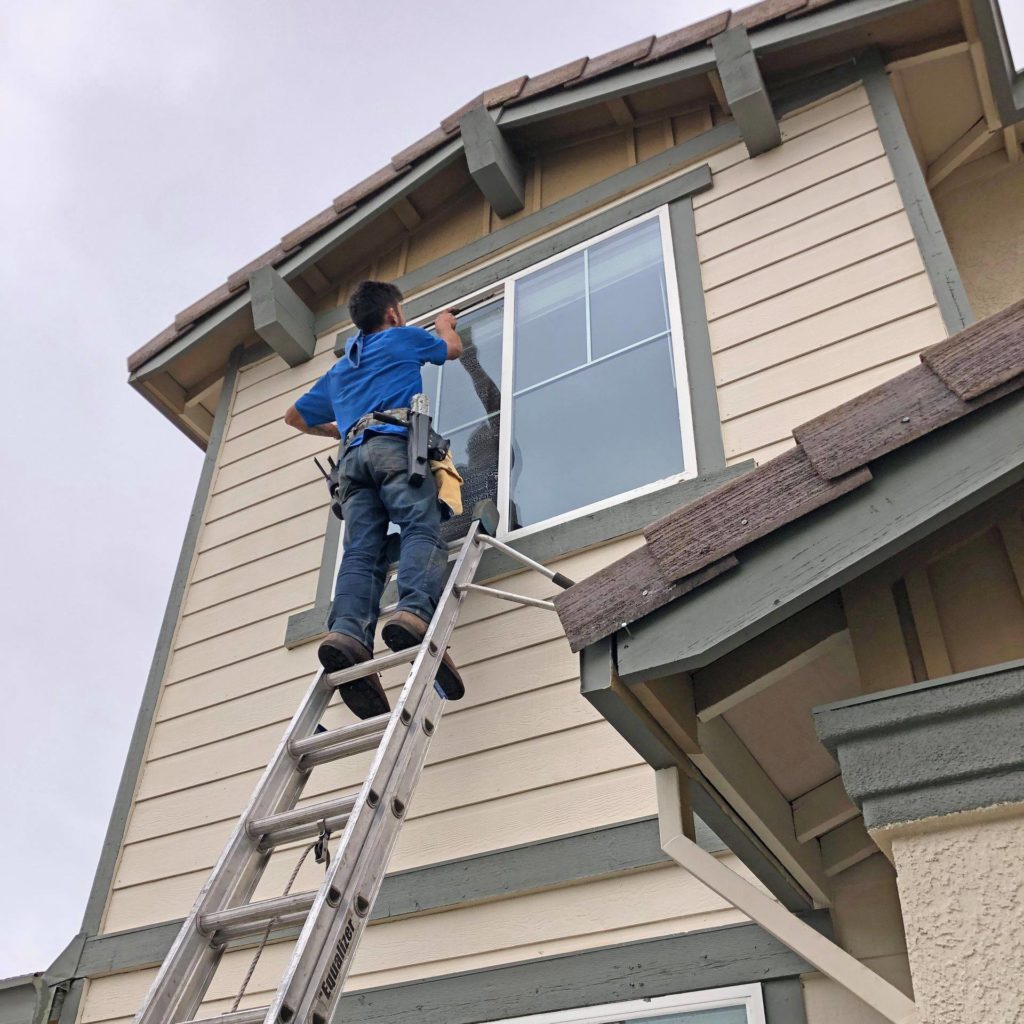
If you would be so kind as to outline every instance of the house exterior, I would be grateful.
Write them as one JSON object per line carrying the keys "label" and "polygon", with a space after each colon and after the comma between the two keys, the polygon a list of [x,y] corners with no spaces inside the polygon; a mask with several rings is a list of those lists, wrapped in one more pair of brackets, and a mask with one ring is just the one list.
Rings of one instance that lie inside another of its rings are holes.
{"label": "house exterior", "polygon": [[[471,595],[451,644],[469,692],[447,711],[341,1004],[340,1019],[389,1022],[872,1022],[886,1018],[672,860],[658,836],[669,812],[660,780],[672,773],[699,846],[916,1003],[924,1021],[1014,1021],[1022,1014],[1019,718],[1024,693],[1024,407],[1021,396],[1024,277],[1024,85],[1012,66],[996,0],[767,0],[670,33],[487,90],[196,304],[129,359],[130,384],[207,454],[83,928],[47,973],[0,983],[0,1016],[13,1023],[120,1024],[132,1018],[312,675],[343,537],[311,460],[335,446],[285,427],[283,413],[332,363],[349,332],[344,302],[365,276],[397,280],[413,323],[455,303],[473,355],[425,382],[473,500],[494,498],[506,542],[577,581],[556,614]],[[289,955],[288,935],[266,948],[241,1005],[267,1005]],[[369,754],[318,768],[304,795],[320,799],[359,785]],[[226,1013],[252,955],[228,951],[200,1015]],[[553,590],[489,552],[482,577],[537,598]],[[255,896],[277,896],[290,874],[296,850],[275,853]],[[316,888],[320,866],[304,864],[295,890]],[[324,724],[347,721],[339,704]]]}

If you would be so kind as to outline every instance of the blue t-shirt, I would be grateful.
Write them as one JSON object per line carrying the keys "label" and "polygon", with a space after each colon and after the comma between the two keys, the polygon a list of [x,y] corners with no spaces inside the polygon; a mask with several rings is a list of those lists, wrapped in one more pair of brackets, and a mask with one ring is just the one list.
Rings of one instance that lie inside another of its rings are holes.
{"label": "blue t-shirt", "polygon": [[[347,342],[344,356],[304,395],[294,404],[308,426],[314,426],[333,421],[337,423],[342,439],[359,419],[370,412],[409,407],[414,395],[423,391],[421,368],[426,362],[441,365],[447,360],[447,346],[444,340],[419,327],[401,326],[366,335],[361,332]],[[373,427],[373,432],[405,434],[406,428],[382,423]],[[361,436],[353,440],[353,447],[363,441]]]}

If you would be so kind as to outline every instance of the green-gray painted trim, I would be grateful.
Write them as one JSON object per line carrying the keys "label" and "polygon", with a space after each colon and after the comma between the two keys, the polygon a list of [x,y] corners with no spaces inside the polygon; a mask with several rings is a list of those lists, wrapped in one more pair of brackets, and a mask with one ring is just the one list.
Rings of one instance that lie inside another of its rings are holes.
{"label": "green-gray painted trim", "polygon": [[968,297],[925,179],[918,162],[881,56],[877,50],[870,50],[858,59],[858,64],[885,150],[948,333],[953,334],[975,321]]}
{"label": "green-gray painted trim", "polygon": [[971,0],[989,79],[1002,126],[1010,126],[1024,119],[1024,74],[1017,70],[1007,36],[998,0]]}
{"label": "green-gray painted trim", "polygon": [[720,33],[711,40],[715,61],[729,109],[738,125],[751,159],[782,144],[781,132],[758,62],[753,52],[746,27],[737,26]]}
{"label": "green-gray painted trim", "polygon": [[[712,187],[712,177],[710,166],[703,164],[665,183],[640,193],[550,236],[462,276],[446,282],[430,292],[405,303],[404,308],[409,319],[414,319],[434,309],[451,304],[600,234],[680,198],[697,194]],[[344,352],[347,331],[338,333],[334,349],[339,356]]]}
{"label": "green-gray painted trim", "polygon": [[703,474],[725,468],[726,460],[702,278],[698,250],[692,197],[686,197],[669,204],[669,223],[683,326],[683,342],[698,470]]}
{"label": "green-gray painted trim", "polygon": [[239,365],[240,370],[246,367],[262,360],[274,354],[274,350],[264,341],[261,339],[244,347]]}
{"label": "green-gray painted trim", "polygon": [[827,70],[806,78],[770,89],[772,105],[777,116],[782,117],[814,102],[861,82],[861,74],[854,60],[850,59]]}
{"label": "green-gray painted trim", "polygon": [[799,977],[770,979],[761,986],[766,1020],[766,1024],[807,1024],[806,1010],[803,993],[803,987]]}
{"label": "green-gray painted trim", "polygon": [[[748,461],[728,467],[714,468],[693,479],[681,481],[653,492],[632,497],[617,504],[519,538],[512,538],[507,541],[512,547],[535,560],[545,564],[566,556],[639,531],[649,523],[753,468],[754,462]],[[286,626],[285,646],[292,648],[319,638],[326,632],[326,621],[331,599],[327,588],[333,588],[336,549],[327,556],[327,543],[318,581],[318,596],[314,607],[291,615]],[[480,583],[521,570],[521,565],[502,553],[490,549],[482,558],[477,577]],[[714,436],[707,429],[697,437],[704,440],[710,450],[708,461],[714,463]],[[702,453],[698,446],[699,465]],[[721,430],[716,420],[715,428]]]}
{"label": "green-gray painted trim", "polygon": [[39,974],[29,974],[0,980],[0,1024],[43,1024],[47,1017],[52,993]]}
{"label": "green-gray painted trim", "polygon": [[[666,150],[635,165],[574,193],[458,249],[437,258],[399,278],[396,283],[405,294],[411,294],[434,282],[442,279],[524,240],[639,188],[739,140],[739,131],[733,123],[726,122]],[[317,321],[317,334],[348,323],[347,311],[338,308],[321,315]]]}
{"label": "green-gray painted trim", "polygon": [[862,811],[867,827],[874,828],[1024,800],[1024,659],[886,691],[812,709],[818,736],[841,765],[844,788]]}
{"label": "green-gray painted trim", "polygon": [[[715,67],[711,47],[695,49],[641,68],[630,67],[586,84],[540,96],[532,100],[503,109],[497,123],[504,129],[518,127],[642,90],[662,86],[681,79],[707,73]],[[750,35],[754,53],[769,53],[797,46],[837,32],[845,32],[884,17],[921,6],[930,0],[848,0],[842,3],[756,29]]]}
{"label": "green-gray painted trim", "polygon": [[523,167],[495,122],[492,113],[485,106],[476,106],[466,113],[461,120],[460,127],[470,175],[497,216],[506,217],[522,210],[525,204],[525,175]]}
{"label": "green-gray painted trim", "polygon": [[[580,653],[581,675],[581,693],[653,769],[676,766],[678,754],[665,744],[664,735],[650,728],[648,720],[636,710],[636,703],[620,695],[615,686],[616,673],[613,639],[606,638],[586,648]],[[807,910],[813,902],[806,892],[742,819],[704,779],[689,778],[689,793],[693,811],[782,903],[791,910]]]}
{"label": "green-gray painted trim", "polygon": [[315,351],[314,314],[274,267],[269,265],[258,268],[250,277],[248,284],[250,292],[254,330],[289,366],[294,367],[310,360]]}
{"label": "green-gray painted trim", "polygon": [[1024,446],[1020,444],[1024,394],[1019,391],[872,463],[873,481],[743,549],[738,567],[618,633],[618,667],[623,680],[630,682],[703,667],[866,572],[1024,478]]}
{"label": "green-gray painted trim", "polygon": [[[386,920],[414,914],[434,912],[469,903],[480,903],[655,867],[671,862],[661,849],[657,818],[647,818],[479,855],[386,876],[372,913],[372,920]],[[88,938],[73,976],[93,977],[156,965],[162,961],[180,929],[179,920]],[[697,821],[697,843],[711,853],[727,848],[703,822]]]}
{"label": "green-gray painted trim", "polygon": [[[796,976],[813,968],[755,924],[744,924],[533,959],[504,966],[461,973],[379,989],[366,990],[343,995],[333,1021],[359,1020],[363,1024],[467,1024],[700,990],[769,981],[775,978]],[[819,911],[802,914],[800,918],[828,936],[831,932],[827,913]]]}
{"label": "green-gray painted trim", "polygon": [[237,367],[242,351],[240,347],[233,352],[224,380],[211,433],[163,618],[158,635],[155,652],[143,694],[91,890],[82,921],[82,931],[92,935],[98,931],[112,881],[117,860],[161,687],[196,545],[213,478],[216,459],[225,430],[237,376]]}

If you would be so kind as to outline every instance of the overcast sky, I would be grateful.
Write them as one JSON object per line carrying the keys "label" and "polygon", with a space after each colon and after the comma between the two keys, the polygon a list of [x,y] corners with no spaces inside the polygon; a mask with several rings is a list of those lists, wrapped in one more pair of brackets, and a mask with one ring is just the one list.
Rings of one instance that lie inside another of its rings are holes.
{"label": "overcast sky", "polygon": [[686,24],[722,8],[718,0],[632,0],[628,4],[587,0],[328,2],[324,0],[34,1],[4,4],[0,17],[0,145],[2,405],[8,436],[2,450],[3,587],[0,591],[2,818],[8,838],[0,852],[0,976],[45,969],[78,929],[139,703],[201,462],[201,452],[126,385],[125,356],[167,325],[180,310],[489,85]]}

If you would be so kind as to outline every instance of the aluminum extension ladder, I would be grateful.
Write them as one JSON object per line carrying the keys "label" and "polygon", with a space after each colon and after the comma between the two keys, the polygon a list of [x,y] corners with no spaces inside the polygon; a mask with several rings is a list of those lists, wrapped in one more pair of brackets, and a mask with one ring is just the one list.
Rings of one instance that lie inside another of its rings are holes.
{"label": "aluminum extension ladder", "polygon": [[[474,591],[522,604],[554,610],[553,603],[472,583],[485,547],[493,547],[565,588],[573,582],[491,537],[483,523],[496,521],[478,507],[422,644],[336,673],[320,672],[304,697],[135,1018],[136,1024],[181,1024],[194,1018],[227,946],[250,942],[271,931],[302,926],[285,974],[270,1005],[209,1018],[219,1024],[329,1024],[385,874],[390,857],[445,704],[433,683],[440,660],[448,645],[466,593]],[[345,829],[319,890],[249,903],[274,848],[341,828]],[[316,731],[335,689],[342,683],[411,662],[412,666],[395,708],[388,714],[331,731]],[[313,767],[376,748],[376,754],[359,793],[295,807]]]}

